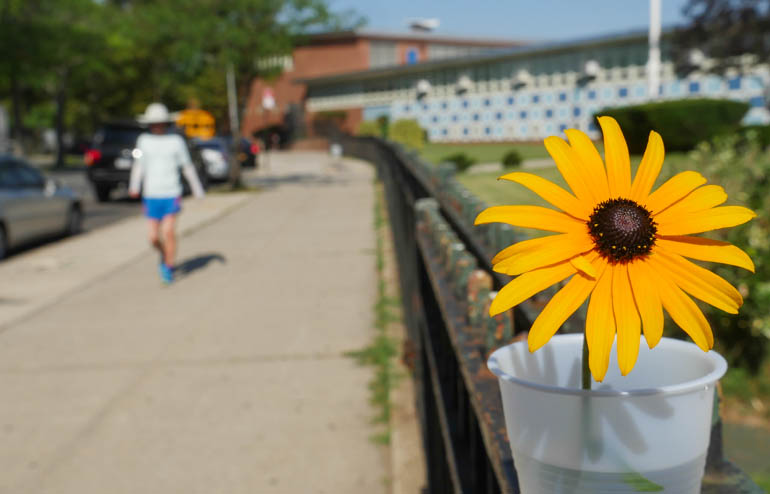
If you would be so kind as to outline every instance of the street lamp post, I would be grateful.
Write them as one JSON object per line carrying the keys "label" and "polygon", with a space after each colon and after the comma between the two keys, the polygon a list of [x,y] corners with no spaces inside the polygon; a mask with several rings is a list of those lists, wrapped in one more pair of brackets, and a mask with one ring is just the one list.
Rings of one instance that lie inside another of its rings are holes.
{"label": "street lamp post", "polygon": [[649,46],[649,50],[647,68],[648,90],[648,96],[650,100],[657,99],[659,93],[661,60],[660,44],[661,28],[661,0],[650,0]]}

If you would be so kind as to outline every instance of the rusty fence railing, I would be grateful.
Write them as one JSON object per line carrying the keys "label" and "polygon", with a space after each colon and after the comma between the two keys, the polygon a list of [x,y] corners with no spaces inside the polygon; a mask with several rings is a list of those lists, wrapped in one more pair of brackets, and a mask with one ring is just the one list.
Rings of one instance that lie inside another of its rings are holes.
{"label": "rusty fence railing", "polygon": [[[427,493],[519,493],[515,467],[508,444],[497,380],[485,367],[489,353],[527,330],[549,296],[546,292],[494,318],[488,317],[488,306],[494,294],[509,278],[493,272],[489,261],[497,251],[518,240],[520,234],[509,226],[497,224],[473,227],[473,219],[487,205],[456,181],[454,166],[447,164],[436,166],[393,143],[370,137],[341,136],[334,139],[341,143],[346,154],[373,163],[383,184],[394,241],[404,313],[416,390],[415,398],[420,417],[427,470]],[[761,492],[749,478],[723,457],[721,423],[716,404],[703,493],[748,493]],[[582,314],[577,314],[565,324],[565,331],[582,330]]]}

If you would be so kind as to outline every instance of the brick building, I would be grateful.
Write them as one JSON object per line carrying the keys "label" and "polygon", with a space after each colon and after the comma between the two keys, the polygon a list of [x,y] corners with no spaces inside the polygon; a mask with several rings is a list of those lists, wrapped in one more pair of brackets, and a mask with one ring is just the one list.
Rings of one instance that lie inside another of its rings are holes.
{"label": "brick building", "polygon": [[[362,30],[314,34],[304,43],[296,47],[290,56],[276,57],[260,61],[262,68],[280,68],[283,72],[274,80],[255,79],[252,83],[243,118],[242,128],[244,135],[249,135],[271,126],[284,124],[288,120],[301,133],[305,131],[312,133],[313,120],[329,115],[320,115],[305,111],[306,86],[300,80],[379,68],[415,64],[426,61],[470,56],[519,45],[522,43],[508,40],[475,39],[440,36],[435,34],[414,32],[402,34],[386,33]],[[355,131],[363,116],[361,108],[347,108],[334,113],[345,130]]]}

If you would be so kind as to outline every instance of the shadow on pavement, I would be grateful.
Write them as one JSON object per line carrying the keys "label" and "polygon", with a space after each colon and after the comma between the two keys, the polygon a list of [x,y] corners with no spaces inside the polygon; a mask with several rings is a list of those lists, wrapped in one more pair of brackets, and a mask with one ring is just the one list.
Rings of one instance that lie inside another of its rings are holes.
{"label": "shadow on pavement", "polygon": [[203,269],[213,262],[227,263],[225,257],[217,253],[212,254],[206,254],[200,255],[187,259],[180,263],[178,263],[174,270],[175,274],[182,277],[187,276],[193,272],[198,270]]}

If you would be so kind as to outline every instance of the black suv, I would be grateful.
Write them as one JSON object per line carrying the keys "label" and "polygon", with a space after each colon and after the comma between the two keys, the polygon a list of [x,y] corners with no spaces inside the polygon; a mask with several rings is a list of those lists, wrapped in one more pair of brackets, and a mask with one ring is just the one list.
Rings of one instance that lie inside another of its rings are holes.
{"label": "black suv", "polygon": [[[145,127],[134,121],[129,120],[106,123],[96,132],[91,148],[85,152],[84,159],[87,166],[87,174],[99,202],[105,202],[109,200],[111,191],[121,186],[125,187],[129,186],[130,173],[136,153],[135,149],[137,140],[140,134],[146,131]],[[208,186],[208,178],[199,151],[185,138],[193,162],[204,189]],[[184,193],[188,195],[190,190],[187,180],[183,178]]]}

